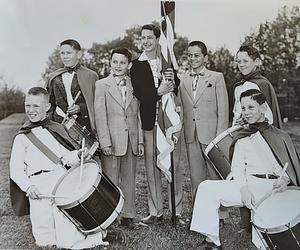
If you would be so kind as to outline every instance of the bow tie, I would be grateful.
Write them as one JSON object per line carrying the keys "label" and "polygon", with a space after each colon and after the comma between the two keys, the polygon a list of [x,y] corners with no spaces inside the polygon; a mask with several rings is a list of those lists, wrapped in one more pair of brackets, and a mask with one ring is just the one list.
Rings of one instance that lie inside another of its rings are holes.
{"label": "bow tie", "polygon": [[76,72],[80,66],[80,64],[78,64],[73,67],[66,67],[66,72],[70,73],[71,74],[74,72]]}
{"label": "bow tie", "polygon": [[204,76],[204,73],[203,72],[197,73],[191,72],[190,75],[192,77],[200,76]]}

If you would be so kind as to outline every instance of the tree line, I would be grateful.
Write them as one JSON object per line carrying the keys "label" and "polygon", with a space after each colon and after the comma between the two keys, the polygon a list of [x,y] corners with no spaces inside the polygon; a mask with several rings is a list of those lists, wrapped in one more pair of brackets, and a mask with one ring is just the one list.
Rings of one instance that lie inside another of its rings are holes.
{"label": "tree line", "polygon": [[[296,55],[300,53],[300,46],[297,42],[297,33],[300,33],[300,8],[296,6],[291,8],[284,6],[278,13],[277,17],[272,21],[267,21],[245,36],[241,43],[251,43],[260,51],[262,58],[262,73],[270,80],[274,87],[278,97],[282,116],[290,119],[299,116],[300,110],[300,68],[297,64],[297,60]],[[111,51],[115,48],[120,47],[127,47],[133,54],[133,58],[138,57],[141,52],[140,30],[141,26],[136,25],[126,30],[123,38],[119,37],[105,43],[94,42],[91,48],[84,49],[83,64],[97,72],[101,79],[109,74],[109,59]],[[240,77],[235,62],[235,55],[224,46],[213,51],[209,51],[209,61],[207,67],[213,70],[223,72],[229,93],[230,106],[232,106],[233,96],[233,87],[235,82],[239,81]],[[186,52],[188,47],[189,39],[178,34],[175,34],[176,41],[174,47],[174,51],[180,66],[179,73],[186,71],[188,69],[187,56]],[[57,47],[49,57],[47,63],[47,67],[41,76],[46,80],[49,73],[63,66],[59,56],[59,48]],[[16,98],[21,98],[20,93],[16,90],[9,90],[18,97]],[[5,105],[0,105],[0,111],[8,115],[9,111],[4,111]],[[6,96],[8,96],[7,89],[0,92],[6,91]],[[153,24],[159,24],[154,21]],[[0,102],[3,103],[3,97]]]}

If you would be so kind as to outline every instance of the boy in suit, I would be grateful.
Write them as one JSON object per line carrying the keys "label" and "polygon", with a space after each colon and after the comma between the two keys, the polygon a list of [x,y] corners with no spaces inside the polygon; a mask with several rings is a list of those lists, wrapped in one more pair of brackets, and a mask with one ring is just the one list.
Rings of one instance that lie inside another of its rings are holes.
{"label": "boy in suit", "polygon": [[120,180],[120,185],[125,198],[125,202],[122,214],[121,225],[132,227],[135,214],[135,187],[136,167],[137,155],[143,155],[143,139],[139,114],[139,102],[133,95],[133,90],[130,79],[127,74],[127,72],[131,65],[131,53],[125,48],[119,48],[112,51],[111,58],[111,69],[112,73],[107,77],[96,82],[95,103],[94,101],[96,126],[100,146],[104,155],[102,156],[103,169],[107,176],[118,186]]}
{"label": "boy in suit", "polygon": [[[180,81],[171,67],[164,73],[167,81],[162,80],[161,67],[160,59],[158,54],[160,31],[159,27],[151,24],[142,25],[141,33],[141,37],[143,52],[138,59],[134,60],[130,71],[134,94],[140,102],[140,112],[144,136],[145,154],[145,164],[148,186],[148,199],[149,215],[142,219],[142,223],[151,224],[162,221],[163,217],[162,187],[161,174],[160,169],[156,166],[155,157],[156,150],[155,135],[155,124],[157,117],[157,103],[160,102],[162,96],[173,91],[177,95]],[[175,172],[175,199],[177,220],[181,225],[185,222],[181,219],[183,190],[182,188],[183,178],[183,174],[180,165],[180,147],[179,144],[174,152]],[[169,193],[169,201],[170,199],[170,191]],[[170,202],[169,205],[171,211]]]}
{"label": "boy in suit", "polygon": [[188,47],[188,57],[191,70],[181,77],[180,91],[184,117],[184,125],[185,139],[190,170],[191,174],[192,194],[194,198],[198,184],[207,179],[208,170],[211,178],[215,178],[215,174],[211,169],[204,154],[206,146],[220,133],[227,129],[229,116],[228,109],[228,99],[226,87],[223,74],[209,70],[204,66],[208,59],[206,46],[203,42],[197,41],[191,41]]}
{"label": "boy in suit", "polygon": [[[46,87],[49,93],[51,106],[49,113],[52,119],[57,122],[63,122],[64,114],[77,115],[77,121],[82,127],[86,127],[87,130],[93,134],[95,134],[94,107],[94,101],[95,83],[98,79],[97,73],[81,65],[80,60],[82,56],[82,52],[80,44],[75,40],[69,39],[60,43],[60,56],[63,63],[64,67],[57,70],[50,74]],[[76,102],[74,100],[79,91],[81,92]]]}

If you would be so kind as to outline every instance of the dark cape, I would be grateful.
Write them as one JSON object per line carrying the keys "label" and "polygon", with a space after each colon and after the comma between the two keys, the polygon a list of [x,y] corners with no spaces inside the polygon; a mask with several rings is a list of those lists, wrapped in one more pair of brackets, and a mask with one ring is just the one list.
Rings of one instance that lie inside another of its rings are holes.
{"label": "dark cape", "polygon": [[240,139],[248,136],[259,131],[265,140],[268,144],[279,164],[283,167],[288,162],[288,166],[286,172],[290,178],[292,184],[296,186],[300,186],[300,169],[299,156],[288,133],[280,129],[279,129],[272,125],[269,125],[267,121],[263,122],[249,125],[249,128],[245,128],[241,130],[234,136],[233,141],[230,147],[229,153],[230,163],[231,163],[235,145],[236,141]]}
{"label": "dark cape", "polygon": [[[48,130],[55,138],[60,143],[65,147],[70,150],[74,150],[76,145],[69,136],[67,132],[64,127],[60,124],[50,120],[47,118],[41,122],[33,123],[29,121],[25,122],[16,135],[22,134],[26,134],[30,132],[32,128],[36,127],[41,126],[48,129]],[[27,196],[26,198],[26,193],[22,191],[16,183],[10,178],[10,194],[11,202],[13,210],[17,216],[23,216],[29,214],[29,201]]]}
{"label": "dark cape", "polygon": [[234,89],[238,86],[242,85],[244,82],[248,81],[256,84],[259,88],[261,92],[265,95],[266,99],[267,102],[272,112],[273,116],[273,125],[278,128],[282,128],[282,123],[279,106],[275,91],[272,85],[268,79],[261,75],[260,71],[257,70],[247,75],[242,75],[243,79],[235,84]]}

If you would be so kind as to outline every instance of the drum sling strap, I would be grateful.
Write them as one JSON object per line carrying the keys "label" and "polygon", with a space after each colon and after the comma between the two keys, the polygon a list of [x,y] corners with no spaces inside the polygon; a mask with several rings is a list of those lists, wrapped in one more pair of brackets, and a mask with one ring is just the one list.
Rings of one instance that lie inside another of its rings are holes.
{"label": "drum sling strap", "polygon": [[26,134],[27,137],[32,143],[34,145],[46,156],[55,164],[57,164],[59,163],[61,159],[56,155],[54,154],[52,150],[51,150],[39,139],[38,139],[36,135],[35,135],[31,132],[30,132]]}

